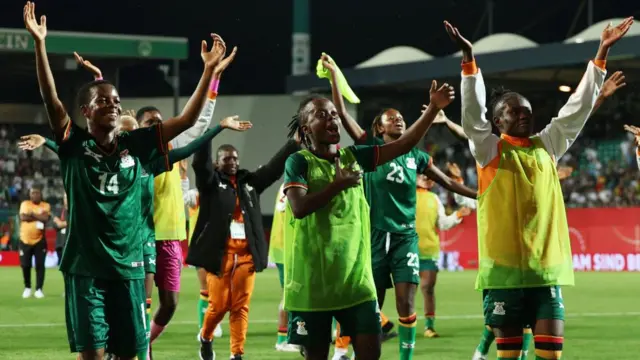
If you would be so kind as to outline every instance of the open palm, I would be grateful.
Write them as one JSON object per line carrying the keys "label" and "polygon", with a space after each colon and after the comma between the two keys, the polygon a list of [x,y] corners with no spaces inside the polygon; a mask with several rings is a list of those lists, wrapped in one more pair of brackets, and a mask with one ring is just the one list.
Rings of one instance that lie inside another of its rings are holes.
{"label": "open palm", "polygon": [[224,118],[220,123],[220,125],[224,128],[242,132],[248,130],[252,127],[252,123],[249,121],[242,121],[238,120],[240,116],[234,115],[236,116],[232,116]]}
{"label": "open palm", "polygon": [[32,134],[30,135],[22,136],[18,142],[18,147],[23,150],[32,150],[36,149],[40,147],[45,143],[45,139],[41,136],[36,134]]}
{"label": "open palm", "polygon": [[430,91],[430,103],[436,106],[437,109],[442,109],[449,105],[454,99],[455,95],[454,88],[446,83],[444,83],[441,87],[437,88],[437,82],[433,79],[432,84]]}
{"label": "open palm", "polygon": [[214,72],[219,75],[225,71],[226,69],[234,59],[236,55],[237,51],[237,47],[234,47],[231,53],[226,57],[219,61],[215,68]]}
{"label": "open palm", "polygon": [[633,24],[634,20],[633,17],[628,17],[622,21],[618,26],[612,27],[610,23],[603,31],[601,37],[601,41],[602,45],[606,47],[610,47],[623,37],[626,34]]}
{"label": "open palm", "polygon": [[26,28],[35,40],[40,41],[44,40],[46,36],[47,32],[46,20],[46,16],[42,15],[40,18],[40,25],[35,16],[35,2],[28,1],[24,7],[23,11],[23,15],[24,21]]}

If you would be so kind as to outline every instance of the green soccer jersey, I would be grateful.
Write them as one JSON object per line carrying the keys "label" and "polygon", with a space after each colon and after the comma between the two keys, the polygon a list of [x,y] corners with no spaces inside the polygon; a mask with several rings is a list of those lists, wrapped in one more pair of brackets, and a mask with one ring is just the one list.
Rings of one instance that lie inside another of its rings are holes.
{"label": "green soccer jersey", "polygon": [[[432,160],[426,152],[413,148],[409,153],[400,156],[385,164],[378,166],[376,171],[364,174],[364,188],[366,197],[371,210],[371,226],[376,229],[392,233],[415,233],[416,190],[417,175],[423,173]],[[368,135],[365,143],[373,145],[383,145],[384,141],[380,138]]]}
{"label": "green soccer jersey", "polygon": [[[294,219],[288,203],[286,218],[291,220],[285,224],[284,237],[285,279],[284,292],[284,307],[290,311],[326,311],[343,309],[376,299],[376,295],[371,266],[371,250],[369,210],[361,184],[342,191],[329,201],[328,205],[301,219]],[[335,179],[334,162],[316,156],[306,149],[290,155],[286,163],[285,170],[284,191],[294,187],[306,188],[309,194],[320,192]],[[365,171],[373,171],[377,163],[377,146],[353,146],[339,150],[341,164],[345,167],[355,163]]]}
{"label": "green soccer jersey", "polygon": [[108,153],[98,147],[95,140],[88,132],[69,121],[63,137],[58,141],[62,175],[69,202],[69,214],[68,239],[60,266],[61,271],[70,274],[106,279],[144,279],[143,253],[141,244],[145,226],[143,219],[141,175],[145,166],[164,156],[166,150],[160,125],[118,135],[115,140],[116,146],[112,152]]}

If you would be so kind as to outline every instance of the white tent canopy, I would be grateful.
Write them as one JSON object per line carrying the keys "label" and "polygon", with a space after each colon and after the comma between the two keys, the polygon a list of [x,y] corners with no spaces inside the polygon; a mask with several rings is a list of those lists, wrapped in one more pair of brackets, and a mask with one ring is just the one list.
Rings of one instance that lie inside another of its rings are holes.
{"label": "white tent canopy", "polygon": [[[408,46],[396,46],[385,50],[354,67],[358,69],[407,63],[431,60],[433,56],[419,49]],[[540,45],[521,35],[510,33],[500,33],[487,36],[479,40],[474,43],[474,53],[479,54],[505,51],[536,47]],[[598,40],[603,30],[608,23],[616,24],[620,23],[623,19],[615,18],[601,21],[585,29],[576,35],[563,41],[563,43],[581,43],[587,41]],[[635,21],[638,25],[631,28],[626,36],[640,35],[640,21]],[[461,56],[461,51],[451,55],[456,56]]]}

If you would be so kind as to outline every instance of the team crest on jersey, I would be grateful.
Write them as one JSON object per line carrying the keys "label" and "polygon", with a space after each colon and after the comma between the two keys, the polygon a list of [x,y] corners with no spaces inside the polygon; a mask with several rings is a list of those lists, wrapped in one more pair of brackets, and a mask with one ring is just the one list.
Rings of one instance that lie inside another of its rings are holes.
{"label": "team crest on jersey", "polygon": [[412,169],[415,170],[417,169],[417,165],[415,159],[416,158],[411,157],[406,159],[406,165],[408,169]]}

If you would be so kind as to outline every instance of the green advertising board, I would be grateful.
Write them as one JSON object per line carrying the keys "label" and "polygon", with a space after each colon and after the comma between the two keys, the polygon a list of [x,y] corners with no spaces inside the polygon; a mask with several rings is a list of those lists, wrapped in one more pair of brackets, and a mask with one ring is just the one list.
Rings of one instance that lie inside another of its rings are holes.
{"label": "green advertising board", "polygon": [[[149,36],[110,34],[69,32],[62,31],[49,31],[46,38],[48,54],[71,55],[75,51],[86,57],[106,57],[160,59],[169,59],[182,60],[188,58],[188,40],[184,38]],[[0,52],[9,53],[19,53],[34,52],[34,41],[29,33],[24,29],[0,28]]]}

